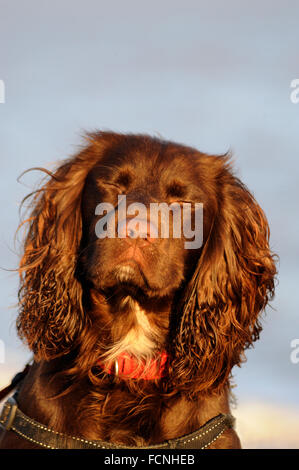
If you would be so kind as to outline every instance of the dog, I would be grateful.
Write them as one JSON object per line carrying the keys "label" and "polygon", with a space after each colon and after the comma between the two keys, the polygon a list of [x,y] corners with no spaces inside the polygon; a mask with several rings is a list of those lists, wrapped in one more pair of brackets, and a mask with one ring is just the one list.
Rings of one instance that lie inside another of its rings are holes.
{"label": "dog", "polygon": [[[2,428],[2,448],[169,448],[241,448],[230,410],[232,368],[244,361],[246,349],[257,340],[262,329],[260,315],[274,295],[276,270],[274,256],[269,247],[269,227],[263,211],[247,188],[234,174],[230,155],[208,155],[188,146],[141,134],[124,134],[107,131],[86,134],[87,142],[76,155],[61,163],[55,171],[47,173],[46,182],[31,195],[32,211],[27,221],[27,233],[20,265],[19,311],[16,330],[34,354],[34,361],[12,400],[6,404],[0,420]],[[153,219],[151,209],[167,208]]]}

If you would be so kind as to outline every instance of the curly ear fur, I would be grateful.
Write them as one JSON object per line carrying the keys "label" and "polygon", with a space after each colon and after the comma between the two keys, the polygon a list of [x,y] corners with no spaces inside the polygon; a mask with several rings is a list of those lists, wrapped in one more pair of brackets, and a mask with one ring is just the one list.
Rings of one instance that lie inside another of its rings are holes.
{"label": "curly ear fur", "polygon": [[106,133],[88,134],[87,139],[90,145],[73,158],[66,161],[52,174],[45,170],[51,176],[49,181],[40,189],[33,193],[31,205],[33,209],[31,214],[27,221],[29,225],[19,270],[20,276],[19,302],[20,312],[17,321],[17,329],[21,338],[26,339],[28,345],[34,352],[37,360],[44,359],[48,360],[67,353],[74,347],[74,343],[86,320],[82,308],[82,288],[75,275],[77,253],[80,243],[82,230],[81,213],[81,196],[87,174],[100,158],[105,148],[115,140],[113,133]]}
{"label": "curly ear fur", "polygon": [[183,311],[178,322],[178,329],[174,344],[174,356],[173,371],[174,381],[192,387],[192,393],[217,391],[227,383],[233,366],[241,363],[244,358],[244,350],[257,339],[262,328],[258,318],[260,313],[274,294],[274,282],[276,271],[274,260],[269,248],[269,229],[265,215],[245,186],[232,174],[227,156],[213,157],[205,156],[203,160],[202,176],[205,172],[205,159],[209,158],[209,173],[214,172],[214,187],[216,197],[214,221],[192,279],[187,288],[184,305],[180,307]]}

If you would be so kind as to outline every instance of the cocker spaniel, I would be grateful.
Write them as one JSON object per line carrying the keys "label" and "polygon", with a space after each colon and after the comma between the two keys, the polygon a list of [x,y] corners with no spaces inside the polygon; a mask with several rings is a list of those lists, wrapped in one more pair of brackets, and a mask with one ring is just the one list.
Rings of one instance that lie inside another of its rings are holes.
{"label": "cocker spaniel", "polygon": [[5,404],[1,417],[2,448],[239,448],[240,444],[230,412],[230,384],[232,368],[244,361],[244,352],[259,336],[261,330],[260,315],[273,295],[276,270],[273,256],[269,248],[269,229],[264,213],[246,187],[233,173],[229,155],[207,155],[187,146],[143,135],[96,132],[87,135],[88,143],[78,154],[64,162],[52,173],[46,170],[48,177],[40,189],[31,194],[32,211],[27,221],[28,227],[20,268],[19,311],[17,330],[34,354],[34,361],[14,397]]}

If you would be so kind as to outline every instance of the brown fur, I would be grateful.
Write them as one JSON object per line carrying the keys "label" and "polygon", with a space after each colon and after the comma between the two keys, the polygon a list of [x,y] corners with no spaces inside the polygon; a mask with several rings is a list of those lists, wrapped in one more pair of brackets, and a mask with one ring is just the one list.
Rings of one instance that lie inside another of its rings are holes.
{"label": "brown fur", "polygon": [[[41,188],[32,195],[32,209],[20,270],[21,282],[19,294],[20,311],[17,323],[18,332],[35,354],[35,363],[21,389],[19,399],[21,411],[59,432],[91,439],[102,439],[129,446],[154,444],[191,432],[219,413],[229,412],[230,379],[232,368],[244,361],[244,352],[259,336],[261,329],[259,317],[274,293],[275,265],[269,247],[269,228],[263,212],[247,189],[233,173],[228,156],[207,155],[185,146],[142,135],[123,135],[110,132],[99,132],[88,136],[89,144],[76,156],[63,163]],[[119,239],[96,239],[94,206],[101,201],[115,202],[118,193],[126,193],[129,202],[181,201],[202,202],[204,209],[204,244],[199,250],[185,250],[182,240],[170,238],[156,241]],[[158,352],[166,348],[171,358],[167,378],[151,381],[131,379],[123,380],[104,373],[96,364],[100,357],[107,363],[112,361],[119,351],[126,350],[142,361],[148,361]],[[239,447],[240,443],[235,431],[229,429],[215,442],[214,447]],[[11,432],[4,437],[2,447],[35,447]],[[122,268],[123,256],[129,249],[133,252],[134,263],[130,269]]]}

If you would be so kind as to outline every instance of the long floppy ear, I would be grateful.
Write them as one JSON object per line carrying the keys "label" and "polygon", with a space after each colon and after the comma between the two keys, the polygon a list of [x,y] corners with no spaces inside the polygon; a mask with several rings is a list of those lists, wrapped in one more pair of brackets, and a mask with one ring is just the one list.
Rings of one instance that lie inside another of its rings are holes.
{"label": "long floppy ear", "polygon": [[113,139],[113,133],[88,134],[89,145],[76,156],[66,161],[52,174],[46,171],[51,177],[41,189],[33,193],[31,205],[33,209],[28,221],[29,225],[25,241],[24,250],[19,269],[20,275],[19,303],[20,310],[17,322],[17,327],[20,337],[26,340],[29,346],[34,352],[37,360],[57,357],[70,351],[84,325],[84,314],[82,306],[82,288],[75,275],[78,248],[80,243],[82,230],[81,213],[81,197],[87,174],[100,158],[104,150]]}
{"label": "long floppy ear", "polygon": [[258,317],[274,294],[274,282],[276,271],[274,260],[269,248],[269,228],[264,213],[248,190],[232,173],[227,157],[205,157],[203,166],[210,164],[210,174],[214,172],[214,181],[210,181],[210,187],[214,187],[214,196],[216,203],[213,222],[193,277],[187,288],[185,297],[174,343],[174,353],[173,372],[174,380],[194,392],[208,393],[219,390],[227,384],[233,366],[241,363],[244,358],[244,350],[257,339],[262,328]]}

